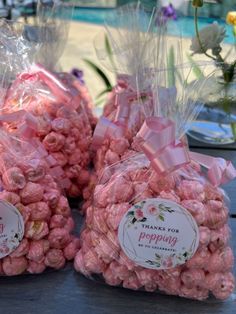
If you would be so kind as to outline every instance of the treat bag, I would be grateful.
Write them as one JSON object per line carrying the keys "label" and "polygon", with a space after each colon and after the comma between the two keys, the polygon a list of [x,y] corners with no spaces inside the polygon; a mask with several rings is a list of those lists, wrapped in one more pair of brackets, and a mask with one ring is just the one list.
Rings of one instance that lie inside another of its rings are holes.
{"label": "treat bag", "polygon": [[[83,196],[86,201],[83,206],[84,210],[91,202],[91,198],[98,174],[102,171],[104,167],[118,161],[126,155],[130,153],[130,148],[134,137],[140,128],[146,115],[152,111],[151,76],[151,68],[150,55],[155,49],[161,55],[160,50],[163,48],[161,43],[164,38],[161,27],[158,32],[154,32],[155,8],[149,16],[139,3],[120,7],[116,12],[116,15],[113,21],[106,21],[106,35],[102,37],[97,37],[95,45],[98,57],[104,65],[117,73],[118,83],[110,94],[111,99],[105,107],[103,116],[99,119],[93,135],[92,149],[94,152],[94,161],[95,171],[91,177],[90,183],[83,193]],[[106,49],[100,46],[105,42]]]}
{"label": "treat bag", "polygon": [[[68,201],[55,181],[49,170],[50,166],[39,150],[35,149],[34,145],[31,145],[30,141],[25,142],[14,134],[8,132],[2,128],[0,134],[0,214],[1,218],[0,225],[0,275],[13,276],[28,273],[35,274],[42,273],[45,269],[50,268],[58,270],[64,267],[66,262],[73,259],[79,247],[79,241],[77,237],[73,235],[74,223]],[[13,118],[9,114],[8,119]]]}
{"label": "treat bag", "polygon": [[[5,98],[1,105],[2,109],[2,114],[7,114],[20,112],[19,118],[16,122],[12,121],[7,126],[9,130],[17,130],[22,138],[34,139],[37,147],[44,151],[44,153],[51,165],[51,171],[60,186],[65,189],[68,196],[77,196],[81,195],[83,189],[87,184],[90,174],[88,168],[90,161],[90,154],[89,149],[92,136],[92,130],[88,116],[79,94],[69,85],[62,82],[58,76],[47,70],[42,66],[38,64],[30,64],[27,52],[22,48],[17,56],[18,47],[24,47],[24,38],[18,38],[12,29],[13,34],[12,39],[15,35],[14,41],[8,39],[3,32],[1,34],[5,41],[5,50],[10,60],[14,59],[16,64],[16,58],[23,68],[24,66],[24,71],[18,74],[16,78],[11,84],[7,91]],[[9,49],[13,47],[14,51]],[[25,111],[28,115],[24,115]]]}
{"label": "treat bag", "polygon": [[200,109],[199,97],[202,87],[207,79],[195,82],[189,89],[186,76],[182,84],[170,87],[165,86],[167,74],[163,71],[156,71],[153,91],[155,108],[155,115],[147,118],[137,136],[140,152],[127,159],[106,167],[94,191],[93,204],[87,208],[85,225],[81,234],[81,247],[74,260],[75,269],[90,278],[100,280],[112,286],[118,286],[135,290],[153,291],[199,300],[207,299],[211,295],[220,300],[227,299],[234,290],[233,253],[229,244],[230,232],[228,224],[228,206],[225,200],[225,192],[218,186],[236,177],[236,171],[230,162],[221,159],[190,152],[185,142],[182,141],[189,121],[195,116]]}
{"label": "treat bag", "polygon": [[143,92],[148,92],[148,82],[143,81],[143,70],[150,68],[150,63],[149,52],[155,48],[153,39],[157,36],[164,33],[164,29],[160,27],[156,31],[155,24],[156,15],[158,14],[156,8],[154,7],[151,13],[146,11],[141,5],[140,2],[125,5],[118,8],[115,12],[113,17],[105,20],[105,32],[99,33],[94,42],[97,56],[102,64],[111,71],[116,73],[117,79],[117,84],[113,89],[110,95],[107,103],[104,108],[103,116],[114,118],[119,102],[117,99],[117,95],[125,91],[136,92],[137,81],[139,81],[139,90]]}

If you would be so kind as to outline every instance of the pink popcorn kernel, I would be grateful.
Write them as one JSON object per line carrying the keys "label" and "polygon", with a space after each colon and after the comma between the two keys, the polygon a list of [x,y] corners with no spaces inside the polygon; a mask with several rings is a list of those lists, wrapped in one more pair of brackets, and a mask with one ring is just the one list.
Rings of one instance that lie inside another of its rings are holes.
{"label": "pink popcorn kernel", "polygon": [[70,120],[69,120],[65,118],[57,118],[53,120],[51,126],[52,124],[52,129],[57,132],[60,132],[64,134],[69,134],[71,126]]}
{"label": "pink popcorn kernel", "polygon": [[56,152],[62,149],[65,143],[65,136],[62,135],[62,134],[54,132],[51,132],[44,138],[43,143],[46,149],[51,152]]}
{"label": "pink popcorn kernel", "polygon": [[38,240],[39,240],[45,237],[49,233],[48,224],[44,221],[28,221],[25,226],[25,237],[29,239]]}
{"label": "pink popcorn kernel", "polygon": [[59,201],[61,193],[60,193],[58,189],[47,189],[46,193],[44,193],[43,198],[44,201],[48,203],[49,207],[53,209],[54,208],[56,207]]}
{"label": "pink popcorn kernel", "polygon": [[53,213],[56,214],[61,215],[65,217],[69,217],[71,214],[71,210],[69,206],[69,204],[67,198],[63,196],[60,196],[57,206],[54,208],[53,209]]}
{"label": "pink popcorn kernel", "polygon": [[72,238],[71,242],[65,247],[63,251],[64,255],[67,260],[73,260],[78,251],[80,247],[80,242],[78,238],[74,237],[75,238]]}
{"label": "pink popcorn kernel", "polygon": [[231,248],[230,247],[226,247],[224,248],[218,249],[218,250],[211,254],[211,255],[206,266],[205,265],[207,271],[212,272],[220,272],[232,270],[234,261],[234,256]]}
{"label": "pink popcorn kernel", "polygon": [[57,269],[63,268],[65,266],[65,262],[66,262],[65,258],[63,254],[63,251],[59,249],[57,249],[53,248],[55,249],[51,249],[46,253],[45,260],[45,265],[52,268]]}
{"label": "pink popcorn kernel", "polygon": [[194,200],[203,201],[205,197],[204,186],[203,184],[197,181],[193,181],[183,180],[180,184],[178,188],[178,193],[181,198],[187,200]]}
{"label": "pink popcorn kernel", "polygon": [[181,279],[185,286],[189,288],[196,287],[194,286],[199,286],[203,285],[205,278],[205,274],[203,270],[199,269],[190,269],[183,271],[181,274]]}
{"label": "pink popcorn kernel", "polygon": [[15,205],[15,206],[19,211],[21,214],[23,218],[25,224],[30,218],[31,210],[28,206],[26,206],[22,205],[24,204],[18,203],[16,204]]}
{"label": "pink popcorn kernel", "polygon": [[43,202],[36,202],[38,203],[33,203],[28,205],[28,206],[31,210],[30,218],[32,221],[37,220],[44,220],[48,221],[51,215],[51,211],[48,206],[47,203]]}
{"label": "pink popcorn kernel", "polygon": [[62,249],[66,247],[66,246],[70,241],[70,235],[68,231],[66,229],[62,228],[55,228],[50,231],[48,238],[50,245],[51,248]]}
{"label": "pink popcorn kernel", "polygon": [[229,272],[225,272],[223,273],[211,273],[206,276],[206,286],[211,292],[212,290],[213,295],[218,299],[224,300],[228,298],[234,290],[235,288],[235,280],[233,274]]}
{"label": "pink popcorn kernel", "polygon": [[3,184],[5,189],[9,191],[16,191],[25,187],[26,183],[26,181],[23,173],[21,169],[17,167],[14,167],[10,168],[3,173],[2,178]]}
{"label": "pink popcorn kernel", "polygon": [[27,257],[28,259],[38,263],[40,263],[44,260],[44,256],[45,254],[49,249],[49,242],[46,240],[39,240],[37,241],[31,241],[30,244],[29,253],[28,251]]}
{"label": "pink popcorn kernel", "polygon": [[27,271],[32,274],[39,274],[43,272],[46,268],[46,266],[44,262],[45,261],[39,262],[37,262],[30,260],[29,259],[28,264]]}
{"label": "pink popcorn kernel", "polygon": [[3,200],[7,201],[12,204],[14,205],[20,202],[20,198],[19,195],[13,192],[9,192],[4,190],[5,191],[0,192],[0,199]]}
{"label": "pink popcorn kernel", "polygon": [[20,257],[26,255],[28,252],[30,247],[29,242],[26,238],[23,238],[23,239],[20,244],[10,255],[10,257]]}
{"label": "pink popcorn kernel", "polygon": [[43,195],[44,189],[42,185],[36,183],[30,182],[28,182],[25,186],[20,192],[20,196],[23,204],[27,204],[32,203],[39,202],[43,199]]}
{"label": "pink popcorn kernel", "polygon": [[200,201],[196,200],[185,200],[181,202],[181,205],[185,208],[192,214],[196,221],[198,225],[199,225],[203,224],[206,220],[207,219],[206,215],[206,209],[204,205]]}
{"label": "pink popcorn kernel", "polygon": [[24,257],[23,256],[19,257],[12,257],[6,256],[8,257],[3,258],[2,262],[2,266],[4,274],[8,276],[20,275],[21,274],[25,272],[27,268],[27,259]]}

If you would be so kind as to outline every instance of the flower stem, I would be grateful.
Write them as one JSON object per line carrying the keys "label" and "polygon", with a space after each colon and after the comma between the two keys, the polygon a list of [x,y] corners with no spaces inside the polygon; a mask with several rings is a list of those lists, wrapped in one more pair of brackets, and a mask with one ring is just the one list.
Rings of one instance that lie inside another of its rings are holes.
{"label": "flower stem", "polygon": [[205,50],[201,41],[201,40],[198,28],[198,9],[199,8],[195,7],[194,12],[194,16],[195,30],[197,39],[202,52],[209,58],[213,59],[215,61],[217,60],[212,56],[208,54]]}

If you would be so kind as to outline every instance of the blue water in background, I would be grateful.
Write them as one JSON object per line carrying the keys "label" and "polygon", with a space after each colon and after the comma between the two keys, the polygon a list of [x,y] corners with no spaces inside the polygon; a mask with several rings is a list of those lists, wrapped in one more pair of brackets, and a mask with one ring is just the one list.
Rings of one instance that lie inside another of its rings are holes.
{"label": "blue water in background", "polygon": [[[79,8],[75,8],[73,16],[73,20],[97,24],[103,24],[106,19],[113,19],[115,15],[115,9],[98,9],[100,8],[93,9]],[[194,24],[193,17],[183,16],[185,17],[178,17],[178,21],[170,21],[168,27],[168,34],[178,36],[181,32],[183,37],[193,37],[195,33],[194,30]],[[199,29],[200,29],[210,24],[215,21],[216,21],[221,25],[225,26],[227,36],[224,41],[226,43],[234,43],[234,37],[232,31],[232,27],[228,25],[222,20],[218,19],[206,18],[199,18]]]}

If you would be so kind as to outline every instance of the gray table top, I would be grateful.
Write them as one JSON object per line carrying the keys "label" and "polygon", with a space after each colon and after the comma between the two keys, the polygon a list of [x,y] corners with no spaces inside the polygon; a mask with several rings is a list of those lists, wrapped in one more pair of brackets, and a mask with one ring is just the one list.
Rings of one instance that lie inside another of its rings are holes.
{"label": "gray table top", "polygon": [[[77,273],[73,269],[73,265],[69,264],[66,268],[61,271],[55,271],[49,272],[39,275],[27,275],[15,277],[0,277],[0,314],[81,314],[121,314],[175,314],[221,314],[232,314],[236,312],[236,294],[229,300],[223,302],[212,300],[202,302],[194,301],[176,297],[138,291],[131,291],[127,289],[115,288],[100,284],[88,279]],[[233,233],[232,240],[232,244],[236,253],[236,218],[233,218],[236,213],[236,194],[234,190],[236,182],[226,185],[226,190],[231,199],[232,205],[231,217],[230,222]],[[230,150],[204,149],[199,148],[196,150],[215,156],[221,156],[233,162],[236,167],[236,152]]]}

